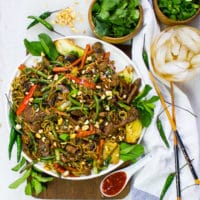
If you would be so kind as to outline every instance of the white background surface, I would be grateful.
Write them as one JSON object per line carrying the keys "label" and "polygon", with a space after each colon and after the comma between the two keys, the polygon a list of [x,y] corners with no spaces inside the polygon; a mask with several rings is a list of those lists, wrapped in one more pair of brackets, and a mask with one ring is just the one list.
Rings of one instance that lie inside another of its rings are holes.
{"label": "white background surface", "polygon": [[[10,170],[16,164],[15,155],[15,151],[13,151],[13,158],[10,162],[8,159],[8,150],[9,131],[5,105],[6,103],[5,95],[8,91],[8,84],[16,71],[17,67],[23,59],[25,55],[25,49],[23,45],[23,39],[26,38],[32,40],[36,39],[37,34],[43,32],[49,33],[46,29],[40,26],[37,26],[27,31],[26,27],[30,21],[27,17],[29,15],[38,15],[47,10],[54,10],[70,6],[76,9],[77,14],[83,18],[83,23],[77,23],[76,28],[80,31],[77,33],[72,32],[67,28],[56,27],[56,29],[67,35],[76,34],[83,34],[91,35],[88,25],[87,18],[87,11],[90,1],[82,0],[78,1],[70,0],[20,0],[0,0],[0,109],[1,107],[0,116],[0,199],[9,200],[23,200],[34,199],[31,197],[25,196],[23,191],[24,187],[22,186],[15,190],[8,189],[8,185],[20,176]],[[200,81],[200,75],[197,75],[194,79],[180,85],[184,92],[188,95],[195,113],[198,116],[197,121],[199,131],[200,129],[200,122],[199,118],[200,114],[200,97],[199,93]],[[200,17],[196,22],[196,24],[200,25]],[[58,37],[54,34],[50,35],[54,38]]]}

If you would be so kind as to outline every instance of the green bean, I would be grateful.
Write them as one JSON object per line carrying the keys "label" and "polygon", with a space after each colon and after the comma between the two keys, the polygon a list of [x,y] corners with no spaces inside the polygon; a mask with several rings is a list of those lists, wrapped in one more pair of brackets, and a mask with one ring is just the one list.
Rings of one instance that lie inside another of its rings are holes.
{"label": "green bean", "polygon": [[35,138],[31,132],[29,132],[29,136],[31,140],[33,143],[33,150],[35,154],[37,151],[37,145],[35,139]]}
{"label": "green bean", "polygon": [[12,111],[14,110],[10,108],[9,115],[9,121],[12,127],[15,127],[16,123],[15,118],[16,120],[16,115],[14,111]]}
{"label": "green bean", "polygon": [[48,79],[48,75],[47,75],[39,70],[38,70],[34,68],[30,68],[31,70],[32,71],[38,75],[46,79]]}
{"label": "green bean", "polygon": [[98,98],[95,94],[94,96],[95,102],[96,111],[94,119],[96,121],[99,115],[100,107],[100,103]]}
{"label": "green bean", "polygon": [[166,137],[162,124],[161,119],[160,121],[159,117],[157,117],[156,124],[157,128],[159,132],[160,136],[162,139],[167,148],[171,147],[170,146]]}
{"label": "green bean", "polygon": [[[45,11],[47,12],[42,13],[39,17],[44,20],[45,19],[49,17],[53,12]],[[27,29],[28,29],[39,23],[38,20],[34,19],[36,20],[34,20],[28,25]]]}
{"label": "green bean", "polygon": [[24,175],[15,181],[11,184],[9,186],[10,189],[15,189],[20,185],[26,181],[27,179],[31,174],[31,169],[28,169],[24,174]]}
{"label": "green bean", "polygon": [[33,103],[39,104],[40,103],[48,97],[49,93],[50,92],[46,92],[42,97],[34,98],[32,102]]}
{"label": "green bean", "polygon": [[82,106],[82,104],[73,98],[69,96],[69,101],[73,104],[78,106]]}
{"label": "green bean", "polygon": [[13,171],[19,171],[19,170],[26,162],[25,158],[23,156],[21,160],[15,167],[12,168]]}
{"label": "green bean", "polygon": [[51,63],[57,65],[61,66],[65,66],[65,64],[61,62],[57,61],[51,61]]}
{"label": "green bean", "polygon": [[160,200],[164,200],[163,199],[166,193],[173,181],[176,174],[177,173],[170,173],[167,178],[164,185],[160,195]]}
{"label": "green bean", "polygon": [[32,102],[32,103],[36,103],[37,104],[41,103],[44,99],[42,97],[40,98],[35,98]]}
{"label": "green bean", "polygon": [[44,26],[49,30],[58,34],[62,36],[64,36],[64,35],[56,31],[55,30],[54,28],[50,23],[43,19],[39,17],[33,16],[29,16],[27,17],[35,20],[36,20]]}
{"label": "green bean", "polygon": [[41,91],[42,92],[44,92],[50,89],[51,87],[51,85],[49,85],[47,86],[42,88]]}
{"label": "green bean", "polygon": [[22,142],[21,135],[17,134],[16,140],[17,146],[17,162],[19,162],[21,158],[22,146]]}
{"label": "green bean", "polygon": [[124,110],[128,111],[132,108],[123,102],[117,102],[117,103],[120,107],[126,109]]}
{"label": "green bean", "polygon": [[56,148],[55,151],[55,157],[56,161],[59,161],[60,159],[60,152],[58,148]]}
{"label": "green bean", "polygon": [[51,156],[41,157],[40,158],[41,161],[46,161],[51,160],[55,158],[55,155],[49,155]]}
{"label": "green bean", "polygon": [[10,132],[10,136],[8,148],[9,159],[11,159],[11,156],[14,143],[15,144],[17,136],[17,132],[16,132],[14,127],[12,127]]}
{"label": "green bean", "polygon": [[[38,16],[42,19],[45,20],[46,19],[52,14],[56,12],[59,12],[61,10],[59,9],[60,10],[51,11],[47,11],[43,13],[40,15]],[[38,20],[34,20],[28,25],[27,29],[29,29],[35,25],[39,23]]]}
{"label": "green bean", "polygon": [[98,75],[97,73],[96,76],[94,78],[94,82],[97,83],[100,77],[99,73]]}
{"label": "green bean", "polygon": [[22,132],[18,129],[16,127],[16,122],[15,118],[16,120],[16,115],[14,111],[12,111],[14,110],[10,108],[9,115],[9,120],[11,127],[15,129],[16,132],[22,134]]}
{"label": "green bean", "polygon": [[53,123],[51,123],[51,128],[53,135],[57,140],[58,136],[58,135],[56,131]]}
{"label": "green bean", "polygon": [[43,83],[47,84],[51,83],[51,80],[41,79],[32,78],[31,77],[30,82],[37,83]]}
{"label": "green bean", "polygon": [[81,110],[86,116],[88,113],[88,109],[86,107],[78,106],[74,106],[70,108],[67,110],[69,112],[75,110]]}
{"label": "green bean", "polygon": [[148,55],[146,51],[143,51],[143,56],[142,54],[144,62],[147,68],[149,69]]}
{"label": "green bean", "polygon": [[52,25],[45,20],[39,17],[33,16],[29,16],[27,17],[33,19],[37,21],[46,27],[48,30],[53,31],[54,31],[54,29]]}

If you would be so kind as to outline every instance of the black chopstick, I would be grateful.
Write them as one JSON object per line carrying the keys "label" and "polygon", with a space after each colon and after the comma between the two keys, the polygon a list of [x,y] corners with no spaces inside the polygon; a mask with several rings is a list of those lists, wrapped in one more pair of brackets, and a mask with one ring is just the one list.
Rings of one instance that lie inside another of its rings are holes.
{"label": "black chopstick", "polygon": [[200,185],[200,179],[199,179],[197,174],[192,164],[191,159],[190,159],[188,154],[186,150],[182,140],[179,134],[178,130],[175,130],[176,138],[177,136],[178,144],[179,144],[184,156],[187,163],[193,176],[194,180],[196,185]]}
{"label": "black chopstick", "polygon": [[[175,164],[176,180],[176,186],[177,196],[177,200],[180,200],[181,198],[181,186],[180,175],[179,158],[179,151],[177,138],[175,133],[173,133],[174,135],[174,152]],[[173,84],[174,83],[170,82],[170,94],[171,98],[172,112],[172,119],[174,122],[176,126],[176,119],[175,108],[174,91]]]}
{"label": "black chopstick", "polygon": [[[178,149],[178,144],[174,142],[174,152],[175,162],[176,178],[176,186],[177,196],[177,200],[181,200],[181,189],[180,174],[179,160]],[[176,136],[175,137],[176,139]]]}

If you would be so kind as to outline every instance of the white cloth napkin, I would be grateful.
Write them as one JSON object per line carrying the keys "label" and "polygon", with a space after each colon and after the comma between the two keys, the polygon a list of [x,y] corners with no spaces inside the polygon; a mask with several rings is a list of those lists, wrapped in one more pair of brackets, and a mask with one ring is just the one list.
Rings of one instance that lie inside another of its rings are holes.
{"label": "white cloth napkin", "polygon": [[[143,139],[143,143],[148,152],[153,152],[153,159],[146,166],[137,173],[132,182],[133,183],[131,193],[126,197],[133,199],[134,193],[134,188],[159,197],[163,186],[167,177],[170,173],[175,171],[173,144],[173,133],[164,112],[162,113],[161,118],[166,135],[170,143],[170,147],[168,150],[165,146],[159,135],[156,126],[155,118],[145,134]],[[175,86],[175,104],[180,107],[176,107],[177,126],[187,151],[191,159],[194,159],[192,163],[193,163],[195,169],[198,173],[200,169],[199,148],[199,137],[196,125],[196,120],[193,114],[189,113],[193,112],[189,101],[185,94]],[[146,83],[151,84],[146,67],[143,62],[142,53],[144,38],[145,40],[145,46],[150,58],[150,44],[155,35],[159,33],[160,30],[150,2],[146,0],[141,1],[144,11],[144,25],[140,33],[133,39],[132,48],[132,59],[135,64],[141,73],[143,79]],[[186,166],[181,171],[181,180],[182,200],[200,200],[200,193],[199,186],[194,186],[194,181],[188,166]],[[164,200],[171,200],[176,199],[176,192],[175,177],[173,182],[166,194]],[[166,81],[162,84],[159,84],[164,97],[166,100],[170,101],[170,96]],[[179,153],[180,161],[180,166],[183,166],[186,162],[180,149]],[[161,105],[158,103],[155,113],[155,117],[162,109]],[[147,195],[144,199],[154,199]],[[189,110],[187,111],[183,110],[182,108]],[[187,187],[191,185],[193,186]]]}

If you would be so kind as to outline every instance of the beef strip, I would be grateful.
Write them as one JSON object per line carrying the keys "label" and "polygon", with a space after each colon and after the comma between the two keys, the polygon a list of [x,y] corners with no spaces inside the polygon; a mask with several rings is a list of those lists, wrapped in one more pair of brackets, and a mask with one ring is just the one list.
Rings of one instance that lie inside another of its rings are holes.
{"label": "beef strip", "polygon": [[131,87],[131,90],[129,94],[127,99],[127,103],[130,104],[133,99],[138,93],[139,89],[141,85],[141,78],[139,78],[135,80]]}
{"label": "beef strip", "polygon": [[36,112],[31,106],[28,106],[22,113],[22,117],[24,121],[24,122],[28,123],[28,124],[32,131],[36,132],[41,128],[40,125],[44,119],[44,118],[47,114],[45,112],[41,111]]}
{"label": "beef strip", "polygon": [[103,135],[107,135],[111,134],[111,135],[119,129],[117,128],[121,128],[125,126],[126,124],[136,120],[139,116],[139,114],[136,108],[132,108],[132,109],[128,111],[128,113],[127,118],[123,120],[118,124],[114,124],[113,122],[109,122],[107,126],[105,127],[103,131]]}
{"label": "beef strip", "polygon": [[50,141],[47,137],[44,141],[40,140],[42,139],[38,140],[37,155],[39,157],[44,157],[49,156],[51,152],[50,151]]}

